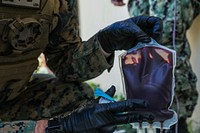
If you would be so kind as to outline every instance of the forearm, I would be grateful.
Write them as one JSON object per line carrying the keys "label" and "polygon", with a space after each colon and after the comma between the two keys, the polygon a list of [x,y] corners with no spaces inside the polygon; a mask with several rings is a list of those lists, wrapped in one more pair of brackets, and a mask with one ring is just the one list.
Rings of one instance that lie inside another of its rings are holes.
{"label": "forearm", "polygon": [[[12,133],[10,132],[15,133],[19,132],[30,133],[35,133],[35,128],[37,124],[36,123],[38,122],[30,120],[29,120],[26,120],[22,121],[16,121],[4,122],[0,121],[0,132],[3,133]],[[39,133],[41,132],[36,132]]]}
{"label": "forearm", "polygon": [[88,41],[82,42],[78,42],[75,44],[68,47],[67,45],[64,49],[65,50],[46,53],[47,57],[48,57],[47,62],[48,66],[55,72],[56,76],[66,81],[84,81],[95,77],[99,75],[105,70],[111,68],[113,63],[113,57],[115,56],[110,56],[110,53],[106,53],[102,51],[102,48],[101,48],[96,36],[92,36]]}
{"label": "forearm", "polygon": [[99,44],[97,39],[96,36],[91,37],[88,41],[82,41],[79,35],[79,26],[77,2],[73,1],[74,2],[67,3],[68,7],[63,6],[66,4],[61,4],[60,17],[62,24],[59,32],[52,32],[52,37],[50,38],[51,42],[48,46],[44,53],[47,58],[47,64],[50,69],[55,73],[57,77],[66,82],[73,81],[83,81],[88,80],[95,77],[99,75],[106,69],[108,69],[112,67],[113,61],[113,56],[105,55],[104,54],[100,48],[100,44]]}

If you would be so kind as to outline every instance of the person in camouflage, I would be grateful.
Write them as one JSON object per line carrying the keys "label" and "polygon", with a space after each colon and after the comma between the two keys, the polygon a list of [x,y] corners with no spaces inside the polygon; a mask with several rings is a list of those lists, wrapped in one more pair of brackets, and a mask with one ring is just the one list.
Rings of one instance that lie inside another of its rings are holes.
{"label": "person in camouflage", "polygon": [[[197,78],[192,69],[190,62],[191,51],[190,48],[189,43],[186,37],[186,32],[191,26],[194,19],[199,15],[200,11],[200,1],[198,0],[141,0],[128,0],[128,11],[130,16],[147,15],[159,17],[163,20],[163,36],[159,43],[172,49],[175,49],[177,54],[176,62],[175,77],[175,94],[177,102],[174,100],[172,107],[175,111],[176,110],[179,116],[179,133],[188,133],[186,123],[186,119],[191,116],[197,102],[198,94],[196,87]],[[122,0],[112,0],[111,2],[116,1],[112,4],[119,6],[124,5]],[[175,48],[173,44],[175,40]],[[174,24],[176,26],[174,29]],[[175,28],[175,34],[174,33]]]}
{"label": "person in camouflage", "polygon": [[[159,39],[162,33],[162,22],[158,17],[140,16],[134,17],[121,21],[115,23],[101,30],[87,41],[82,41],[79,35],[77,0],[58,0],[14,1],[0,0],[0,34],[1,32],[0,44],[0,132],[4,133],[15,132],[35,133],[54,132],[96,132],[101,128],[109,125],[122,124],[137,120],[144,119],[148,120],[153,117],[143,115],[138,113],[136,114],[119,115],[126,111],[133,110],[136,108],[146,108],[147,102],[139,99],[133,100],[127,100],[113,103],[101,104],[88,104],[88,101],[94,101],[93,92],[89,85],[84,82],[101,74],[104,70],[112,68],[114,55],[114,50],[128,49],[136,45],[137,41],[145,42],[149,42],[151,37]],[[54,74],[36,74],[32,75],[37,68],[38,64],[38,56],[42,53],[46,54],[45,55],[48,66]],[[145,29],[153,31],[147,35]],[[144,26],[139,24],[145,24]]]}

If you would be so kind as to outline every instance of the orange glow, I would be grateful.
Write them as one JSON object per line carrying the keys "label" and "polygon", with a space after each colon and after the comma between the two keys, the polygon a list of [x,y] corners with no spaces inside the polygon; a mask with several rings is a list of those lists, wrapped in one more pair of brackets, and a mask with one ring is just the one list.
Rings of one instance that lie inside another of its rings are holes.
{"label": "orange glow", "polygon": [[169,64],[170,62],[169,57],[169,53],[168,53],[165,51],[161,49],[155,49],[156,53],[158,53],[163,59],[165,61]]}
{"label": "orange glow", "polygon": [[136,64],[140,63],[142,56],[142,52],[147,52],[150,59],[154,59],[154,56],[158,55],[156,54],[160,55],[160,56],[162,59],[163,60],[169,64],[170,62],[170,53],[168,53],[168,51],[157,48],[153,48],[153,49],[157,54],[149,52],[152,50],[146,50],[146,49],[135,51],[133,54],[133,52],[126,55],[125,58],[125,64]]}
{"label": "orange glow", "polygon": [[125,56],[125,64],[138,64],[140,61],[142,57],[141,56],[141,51],[137,51],[137,53],[133,54],[129,54]]}

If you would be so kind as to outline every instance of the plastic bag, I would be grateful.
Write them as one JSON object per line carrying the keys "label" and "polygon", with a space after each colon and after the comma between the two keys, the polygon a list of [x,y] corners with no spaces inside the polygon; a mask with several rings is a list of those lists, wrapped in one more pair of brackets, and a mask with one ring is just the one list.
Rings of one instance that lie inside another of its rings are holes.
{"label": "plastic bag", "polygon": [[151,114],[154,116],[154,120],[150,122],[134,123],[132,124],[137,128],[141,127],[141,123],[144,129],[150,126],[154,128],[158,128],[169,129],[171,125],[175,124],[177,121],[177,116],[176,112],[170,109],[173,100],[174,94],[174,71],[176,59],[176,52],[166,47],[162,46],[152,39],[150,43],[147,44],[143,43],[138,43],[138,45],[124,53],[119,56],[120,62],[120,67],[122,76],[123,84],[125,95],[127,99],[143,99],[148,101],[149,105],[146,109],[137,109],[132,112],[139,112],[143,114]]}

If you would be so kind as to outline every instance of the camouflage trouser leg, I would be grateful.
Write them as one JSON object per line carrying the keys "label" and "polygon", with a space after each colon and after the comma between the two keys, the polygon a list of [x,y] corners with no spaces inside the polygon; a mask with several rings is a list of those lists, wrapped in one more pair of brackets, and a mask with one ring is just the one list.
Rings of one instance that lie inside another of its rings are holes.
{"label": "camouflage trouser leg", "polygon": [[8,101],[0,104],[0,119],[3,121],[29,120],[37,120],[42,119],[49,118],[60,115],[66,115],[79,106],[85,103],[89,100],[93,99],[93,92],[89,85],[85,83],[75,82],[71,82],[65,83],[60,81],[56,78],[52,78],[46,79],[45,77],[43,78],[38,78],[38,75],[37,78],[35,78],[28,84],[27,89],[14,99],[12,101]]}
{"label": "camouflage trouser leg", "polygon": [[[196,76],[192,70],[191,63],[190,65],[189,60],[182,61],[181,58],[178,58],[177,63],[177,68],[175,71],[175,96],[177,97],[175,97],[171,108],[175,110],[178,114],[179,117],[178,122],[178,132],[181,133],[189,133],[188,129],[187,128],[187,118],[191,117],[197,103],[198,96],[198,92],[196,88],[196,84],[197,80]],[[175,133],[175,127],[173,127],[170,131],[169,133]]]}
{"label": "camouflage trouser leg", "polygon": [[[191,117],[192,114],[194,110],[197,103],[198,96],[198,92],[196,88],[196,84],[197,80],[196,76],[193,72],[190,64],[188,63],[182,63],[180,68],[175,70],[175,94],[178,101],[178,103],[175,98],[172,107],[172,108],[176,110],[180,117],[187,119],[187,118]],[[180,62],[179,60],[176,62]],[[177,109],[178,106],[178,111]]]}

